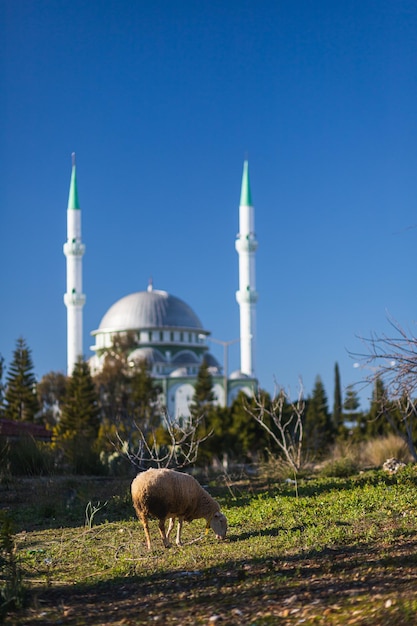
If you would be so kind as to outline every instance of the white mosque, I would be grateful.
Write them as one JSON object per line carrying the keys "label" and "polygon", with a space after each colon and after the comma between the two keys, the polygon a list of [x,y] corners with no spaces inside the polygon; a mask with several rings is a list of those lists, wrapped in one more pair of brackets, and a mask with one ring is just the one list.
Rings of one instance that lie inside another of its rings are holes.
{"label": "white mosque", "polygon": [[[135,343],[129,355],[130,364],[146,359],[152,376],[162,389],[162,401],[171,416],[188,416],[196,379],[201,364],[205,359],[213,379],[213,389],[217,405],[229,406],[241,390],[249,396],[257,390],[257,381],[254,370],[255,321],[255,307],[258,298],[255,286],[255,254],[257,247],[254,225],[254,209],[252,203],[249,179],[248,162],[244,161],[239,214],[239,231],[235,244],[239,259],[239,290],[235,293],[240,310],[240,369],[228,375],[227,358],[229,345],[234,342],[225,342],[210,338],[210,332],[204,328],[198,316],[188,304],[165,291],[154,289],[151,281],[146,290],[129,294],[115,302],[103,316],[97,329],[91,332],[95,342],[91,349],[95,353],[89,360],[92,371],[97,372],[102,366],[106,352],[110,349],[116,337],[128,334],[134,337]],[[67,212],[67,241],[64,245],[64,251],[67,261],[67,289],[63,299],[67,309],[67,374],[72,375],[76,361],[84,356],[82,343],[83,325],[82,313],[86,298],[82,290],[82,260],[85,250],[81,237],[81,212],[78,197],[75,156],[73,153],[71,178]],[[223,368],[209,351],[210,341],[223,345],[224,355]]]}

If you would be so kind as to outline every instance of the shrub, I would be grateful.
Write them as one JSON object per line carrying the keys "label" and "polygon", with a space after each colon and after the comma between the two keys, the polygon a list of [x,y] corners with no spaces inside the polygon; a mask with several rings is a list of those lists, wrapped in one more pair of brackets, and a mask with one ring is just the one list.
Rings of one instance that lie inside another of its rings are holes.
{"label": "shrub", "polygon": [[330,460],[324,463],[319,472],[322,476],[327,477],[332,477],[343,478],[351,476],[358,472],[358,464],[353,458],[347,457],[342,458]]}
{"label": "shrub", "polygon": [[12,532],[12,523],[10,517],[4,512],[0,510],[0,618],[5,616],[8,611],[12,609],[21,607],[23,603],[24,593],[24,587],[22,581],[22,575],[17,556],[15,544]]}
{"label": "shrub", "polygon": [[8,442],[4,450],[5,454],[4,458],[6,467],[11,475],[27,475],[31,476],[40,475],[48,475],[53,472],[54,464],[54,456],[50,444],[39,442],[31,437],[23,436],[17,440]]}
{"label": "shrub", "polygon": [[363,445],[362,454],[362,463],[376,467],[381,467],[386,460],[390,458],[395,458],[400,461],[407,463],[411,461],[410,454],[407,446],[403,439],[393,434],[388,435],[370,440]]}

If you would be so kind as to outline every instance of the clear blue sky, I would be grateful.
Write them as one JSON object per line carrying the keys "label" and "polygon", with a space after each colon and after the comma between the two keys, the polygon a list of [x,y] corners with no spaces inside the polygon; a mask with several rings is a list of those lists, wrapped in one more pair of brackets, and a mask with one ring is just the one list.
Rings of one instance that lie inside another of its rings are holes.
{"label": "clear blue sky", "polygon": [[[272,392],[275,380],[295,395],[301,375],[307,395],[320,374],[332,407],[335,362],[339,363],[343,387],[360,380],[365,372],[355,369],[349,351],[362,351],[358,336],[387,331],[387,312],[414,333],[417,308],[417,5],[414,0],[128,0],[0,0],[0,136],[1,268],[0,351],[9,365],[17,338],[23,336],[31,349],[37,376],[66,369],[65,258],[61,249],[66,237],[66,211],[71,168],[71,152],[75,150],[84,244],[85,352],[89,357],[90,334],[110,306],[124,295],[145,289],[151,274],[155,285],[188,302],[214,337],[227,341],[239,336],[239,312],[234,293],[238,287],[238,258],[234,249],[243,159],[248,152],[257,237],[257,326],[256,371],[262,387]],[[230,369],[239,367],[239,345],[232,345],[229,352]],[[213,352],[222,361],[222,349],[213,345]]]}

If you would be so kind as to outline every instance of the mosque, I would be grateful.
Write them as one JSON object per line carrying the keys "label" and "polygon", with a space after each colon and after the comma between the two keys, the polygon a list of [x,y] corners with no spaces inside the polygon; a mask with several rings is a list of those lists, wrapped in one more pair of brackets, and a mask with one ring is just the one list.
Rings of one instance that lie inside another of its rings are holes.
{"label": "mosque", "polygon": [[[146,290],[129,294],[115,302],[103,316],[97,329],[91,332],[95,342],[91,349],[94,353],[89,360],[92,373],[101,370],[106,352],[112,347],[115,337],[129,335],[134,337],[135,344],[128,358],[131,365],[146,359],[152,376],[162,389],[161,401],[171,417],[187,417],[194,393],[194,387],[200,366],[204,359],[213,378],[213,389],[216,405],[229,406],[241,390],[250,397],[258,389],[254,369],[255,321],[255,308],[258,297],[255,286],[255,254],[257,247],[254,226],[254,209],[252,204],[248,165],[245,160],[243,168],[239,214],[239,231],[235,244],[239,259],[239,290],[235,293],[240,312],[240,369],[228,374],[228,347],[234,341],[224,342],[210,337],[211,332],[204,328],[198,316],[187,303],[163,290],[155,289],[151,280]],[[76,361],[84,356],[82,339],[83,329],[83,309],[86,299],[82,287],[82,261],[85,250],[81,237],[81,212],[78,195],[75,156],[73,153],[70,187],[67,212],[67,240],[63,247],[67,262],[67,288],[63,299],[67,309],[67,374],[72,375]],[[210,341],[223,345],[224,355],[223,368],[209,350]]]}

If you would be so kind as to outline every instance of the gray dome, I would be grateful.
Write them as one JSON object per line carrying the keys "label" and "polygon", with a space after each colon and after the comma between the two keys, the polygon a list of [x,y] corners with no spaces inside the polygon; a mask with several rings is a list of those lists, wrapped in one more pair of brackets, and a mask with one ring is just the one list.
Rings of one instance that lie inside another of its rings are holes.
{"label": "gray dome", "polygon": [[209,368],[215,368],[219,371],[221,367],[219,363],[215,357],[210,353],[206,353],[203,358]]}
{"label": "gray dome", "polygon": [[167,361],[158,349],[147,347],[145,348],[139,348],[135,350],[129,354],[129,360],[137,362],[143,361],[147,361],[151,365],[157,363],[159,364]]}
{"label": "gray dome", "polygon": [[179,353],[173,357],[172,362],[178,366],[182,365],[199,364],[200,362],[196,354],[188,350]]}
{"label": "gray dome", "polygon": [[184,377],[188,376],[187,368],[185,367],[181,367],[171,372],[170,376],[171,378]]}
{"label": "gray dome", "polygon": [[152,328],[181,328],[202,331],[202,325],[198,317],[186,303],[164,291],[149,289],[145,291],[133,293],[122,298],[112,305],[100,322],[99,330],[110,330],[119,331]]}
{"label": "gray dome", "polygon": [[230,376],[230,379],[233,380],[237,380],[249,378],[251,377],[249,376],[241,371],[242,370],[237,370],[233,372],[232,372]]}

